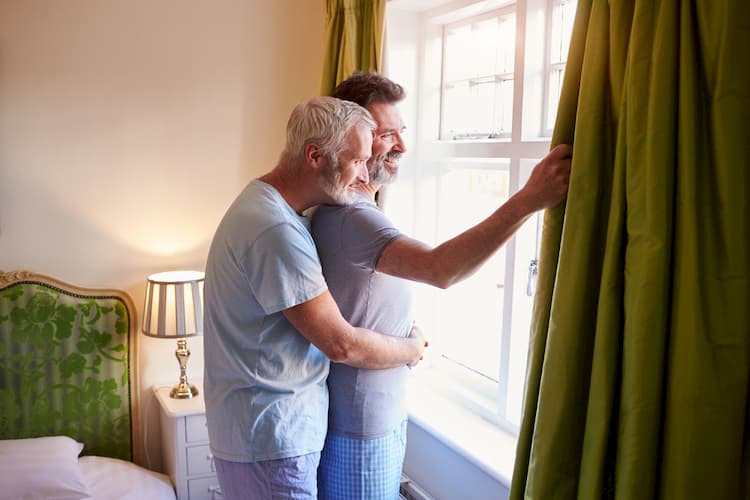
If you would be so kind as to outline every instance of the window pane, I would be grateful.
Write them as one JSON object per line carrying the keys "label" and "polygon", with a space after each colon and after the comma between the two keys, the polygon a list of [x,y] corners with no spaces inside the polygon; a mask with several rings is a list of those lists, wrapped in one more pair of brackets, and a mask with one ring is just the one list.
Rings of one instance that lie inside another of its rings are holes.
{"label": "window pane", "polygon": [[572,32],[577,4],[576,0],[555,0],[552,5],[549,56],[549,65],[546,111],[546,121],[545,126],[547,130],[551,130],[554,126],[561,90],[565,65],[567,59],[570,40]]}
{"label": "window pane", "polygon": [[[424,49],[422,56],[404,65],[403,74],[412,77],[415,64],[427,93],[417,97],[418,126],[430,125],[423,137],[434,137],[434,130],[439,127],[441,139],[485,139],[503,137],[503,141],[477,141],[454,143],[417,142],[408,157],[419,152],[422,158],[415,165],[412,191],[404,189],[416,237],[437,245],[478,223],[508,199],[510,186],[523,186],[537,160],[525,159],[528,154],[543,156],[546,147],[535,139],[544,137],[554,125],[576,8],[576,0],[541,0],[537,2],[488,2],[472,0],[456,2],[457,11],[424,16],[427,28],[414,30],[406,42]],[[527,290],[531,281],[530,268],[538,253],[538,239],[541,229],[541,212],[528,220],[510,241],[470,278],[444,291],[419,284],[414,287],[414,311],[417,322],[424,326],[432,344],[427,357],[437,362],[426,366],[448,379],[444,393],[460,404],[510,429],[520,423],[534,290]],[[514,102],[522,102],[523,121],[525,129],[514,137],[513,128]],[[515,54],[524,54],[523,85],[518,85]],[[516,25],[515,4],[525,11],[525,25]],[[488,3],[503,7],[485,10]],[[398,195],[397,191],[389,191],[389,197]]]}
{"label": "window pane", "polygon": [[477,130],[472,127],[472,122],[478,123],[470,109],[472,105],[471,87],[468,81],[456,83],[446,87],[445,92],[443,111],[447,137],[451,137],[460,133],[467,133]]}
{"label": "window pane", "polygon": [[466,57],[467,54],[472,52],[471,25],[453,28],[447,30],[445,47],[446,55],[445,79],[450,82],[454,82],[458,80],[467,80],[473,76],[472,65],[472,58]]}
{"label": "window pane", "polygon": [[[516,426],[520,426],[528,347],[534,295],[536,282],[536,267],[532,263],[538,259],[541,236],[543,212],[538,212],[519,229],[515,236],[515,249],[514,278],[510,343],[507,391],[507,398],[505,404],[505,418]],[[521,159],[520,177],[523,184],[538,160]]]}
{"label": "window pane", "polygon": [[[436,336],[439,340],[439,348],[446,358],[466,366],[494,380],[498,380],[503,307],[505,253],[502,249],[474,276],[438,294],[435,314]],[[475,224],[492,212],[508,198],[508,170],[466,167],[445,171],[440,178],[438,214],[438,241],[445,241]]]}
{"label": "window pane", "polygon": [[564,63],[567,59],[569,44],[572,32],[576,8],[577,4],[575,0],[556,0],[553,6],[551,21],[551,31],[550,60],[551,64]]}
{"label": "window pane", "polygon": [[499,135],[510,135],[512,124],[513,102],[513,80],[509,79],[497,82],[495,86],[494,107],[494,123],[499,124]]}
{"label": "window pane", "polygon": [[513,98],[513,79],[496,81],[486,79],[483,81],[461,82],[445,89],[446,100],[444,108],[446,128],[446,134],[448,138],[463,138],[480,136],[485,137],[500,137],[509,135],[511,131]]}
{"label": "window pane", "polygon": [[506,136],[510,134],[512,118],[515,27],[515,14],[511,13],[462,25],[446,28],[443,100],[443,138],[491,137]]}
{"label": "window pane", "polygon": [[564,68],[556,68],[550,71],[549,76],[547,110],[547,118],[546,129],[551,130],[554,126],[555,120],[560,98],[562,85]]}

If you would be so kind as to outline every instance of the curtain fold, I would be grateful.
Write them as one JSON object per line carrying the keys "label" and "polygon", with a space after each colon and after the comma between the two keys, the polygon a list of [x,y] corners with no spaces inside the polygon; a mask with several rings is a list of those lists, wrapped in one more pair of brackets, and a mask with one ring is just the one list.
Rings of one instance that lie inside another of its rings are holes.
{"label": "curtain fold", "polygon": [[511,490],[511,499],[617,498],[621,499],[684,498],[750,499],[750,252],[750,215],[746,201],[750,192],[750,67],[746,61],[750,45],[750,4],[737,0],[579,0],[553,142],[575,144],[569,194],[565,207],[546,212],[527,373],[526,397]]}
{"label": "curtain fold", "polygon": [[385,23],[385,0],[326,0],[327,18],[325,55],[321,83],[321,95],[330,95],[338,84],[356,71],[366,71],[370,70],[381,71]]}

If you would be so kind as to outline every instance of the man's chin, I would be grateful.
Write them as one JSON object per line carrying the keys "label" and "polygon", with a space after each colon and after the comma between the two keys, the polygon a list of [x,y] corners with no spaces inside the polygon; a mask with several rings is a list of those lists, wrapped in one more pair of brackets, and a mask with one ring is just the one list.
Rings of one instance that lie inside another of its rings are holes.
{"label": "man's chin", "polygon": [[383,174],[385,178],[383,184],[389,184],[394,182],[398,178],[399,168],[400,167],[398,163],[394,163],[387,161],[384,164]]}
{"label": "man's chin", "polygon": [[390,172],[384,170],[380,175],[376,176],[372,176],[372,181],[380,185],[384,185],[391,184],[395,182],[398,176],[398,171]]}
{"label": "man's chin", "polygon": [[333,204],[340,205],[348,205],[352,204],[356,201],[357,195],[357,190],[354,188],[347,188],[346,190],[338,192],[335,196],[332,196]]}

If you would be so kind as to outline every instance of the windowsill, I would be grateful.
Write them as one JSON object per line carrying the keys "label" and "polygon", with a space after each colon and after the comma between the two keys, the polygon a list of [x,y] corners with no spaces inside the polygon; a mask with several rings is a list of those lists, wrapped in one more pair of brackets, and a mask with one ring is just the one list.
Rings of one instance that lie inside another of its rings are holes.
{"label": "windowsill", "polygon": [[[512,138],[501,137],[499,138],[484,138],[462,139],[451,139],[447,138],[426,140],[425,143],[435,145],[485,144],[507,144],[512,143]],[[524,136],[516,143],[521,144],[535,144],[544,143],[549,144],[551,140],[551,136]]]}
{"label": "windowsill", "polygon": [[419,376],[411,376],[407,388],[407,406],[410,421],[419,426],[457,453],[508,488],[510,487],[515,457],[517,437],[484,419],[441,394],[427,383],[419,380]]}

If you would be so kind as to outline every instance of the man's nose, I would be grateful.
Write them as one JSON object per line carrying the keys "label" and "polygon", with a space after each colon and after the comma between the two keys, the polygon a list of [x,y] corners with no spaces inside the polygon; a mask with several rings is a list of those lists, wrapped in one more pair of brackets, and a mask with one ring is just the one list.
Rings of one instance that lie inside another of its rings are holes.
{"label": "man's nose", "polygon": [[401,132],[397,131],[395,133],[396,141],[394,145],[394,149],[404,154],[407,150],[407,148],[403,139]]}
{"label": "man's nose", "polygon": [[360,167],[358,172],[357,175],[357,179],[360,183],[367,184],[369,181],[369,174],[368,169],[366,163]]}

